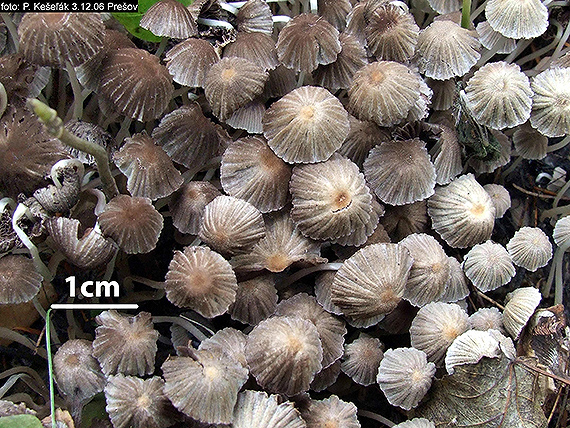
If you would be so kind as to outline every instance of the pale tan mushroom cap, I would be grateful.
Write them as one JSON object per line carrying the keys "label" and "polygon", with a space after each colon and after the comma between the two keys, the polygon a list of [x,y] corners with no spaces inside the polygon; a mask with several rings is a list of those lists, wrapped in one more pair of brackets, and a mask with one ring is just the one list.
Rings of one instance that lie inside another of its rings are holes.
{"label": "pale tan mushroom cap", "polygon": [[555,68],[548,69],[539,74],[532,80],[531,87],[534,92],[530,122],[533,127],[546,136],[551,137],[556,137],[563,136],[570,133],[570,68]]}
{"label": "pale tan mushroom cap", "polygon": [[463,264],[463,268],[466,275],[477,288],[484,292],[490,291],[508,283],[516,272],[510,255],[502,245],[491,241],[487,241],[484,243],[475,245],[471,249],[465,256]]}
{"label": "pale tan mushroom cap", "polygon": [[300,413],[296,409],[291,401],[282,401],[279,395],[269,395],[262,391],[252,391],[248,390],[239,394],[237,403],[234,412],[234,418],[232,424],[232,428],[250,428],[254,427],[275,428],[305,428],[306,424],[301,417]]}
{"label": "pale tan mushroom cap", "polygon": [[307,428],[335,427],[342,428],[360,428],[360,424],[357,418],[357,408],[353,403],[344,401],[340,399],[335,395],[331,395],[330,397],[322,400],[311,400],[308,409],[302,412],[302,416],[307,424]]}
{"label": "pale tan mushroom cap", "polygon": [[507,249],[513,260],[513,263],[526,269],[533,272],[542,267],[546,266],[552,257],[552,245],[546,234],[541,229],[534,227],[521,227],[507,243]]}
{"label": "pale tan mushroom cap", "polygon": [[345,345],[345,350],[341,367],[342,372],[349,376],[352,380],[358,384],[366,386],[371,385],[376,382],[376,378],[378,373],[378,368],[384,355],[383,346],[379,339],[362,334],[350,344]]}
{"label": "pale tan mushroom cap", "polygon": [[514,339],[517,339],[530,318],[541,301],[541,295],[539,290],[533,287],[521,287],[508,294],[506,298],[508,299],[503,312],[503,323],[506,330]]}
{"label": "pale tan mushroom cap", "polygon": [[485,15],[491,27],[496,31],[507,37],[515,39],[538,37],[545,32],[548,26],[548,10],[541,0],[489,0],[486,5],[485,10]]}

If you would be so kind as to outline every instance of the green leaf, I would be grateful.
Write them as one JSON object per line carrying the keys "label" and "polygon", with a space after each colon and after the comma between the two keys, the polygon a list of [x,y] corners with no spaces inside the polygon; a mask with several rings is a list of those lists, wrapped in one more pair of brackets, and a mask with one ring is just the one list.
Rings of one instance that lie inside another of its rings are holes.
{"label": "green leaf", "polygon": [[43,428],[41,422],[38,418],[33,415],[24,414],[22,415],[17,415],[5,417],[0,417],[0,428]]}
{"label": "green leaf", "polygon": [[[435,423],[436,427],[509,428],[546,428],[547,421],[540,405],[542,394],[536,374],[503,356],[499,359],[483,358],[478,364],[457,366],[454,374],[435,381],[423,404],[416,409],[415,416],[427,418]],[[535,364],[534,359],[527,364]]]}
{"label": "green leaf", "polygon": [[[153,5],[159,1],[157,0],[138,0],[138,12],[134,13],[129,12],[119,13],[111,13],[121,24],[123,24],[128,31],[137,38],[151,42],[160,42],[162,38],[155,35],[151,32],[141,27],[140,26],[140,21],[145,12]],[[192,4],[193,0],[177,0],[186,7]]]}

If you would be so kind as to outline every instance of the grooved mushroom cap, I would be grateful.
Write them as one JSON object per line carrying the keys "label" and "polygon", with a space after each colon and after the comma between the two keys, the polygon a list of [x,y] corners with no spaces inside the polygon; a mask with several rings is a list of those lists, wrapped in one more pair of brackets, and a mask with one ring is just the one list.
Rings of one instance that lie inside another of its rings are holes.
{"label": "grooved mushroom cap", "polygon": [[392,240],[392,241],[397,242],[409,235],[415,233],[427,232],[429,220],[427,212],[427,203],[426,200],[402,206],[387,206],[385,215],[381,219],[381,223]]}
{"label": "grooved mushroom cap", "polygon": [[491,198],[485,190],[476,180],[472,174],[467,174],[456,179],[446,186],[437,188],[434,195],[428,201],[428,213],[432,220],[433,229],[451,246],[457,248],[465,248],[488,240],[491,236],[494,225],[495,211]]}
{"label": "grooved mushroom cap", "polygon": [[287,23],[279,33],[276,47],[279,60],[285,66],[295,71],[309,73],[316,69],[319,64],[325,65],[335,61],[341,49],[341,45],[339,39],[339,32],[325,19],[314,14],[308,13],[304,13],[296,16]]}
{"label": "grooved mushroom cap", "polygon": [[542,267],[546,266],[552,257],[552,246],[546,234],[541,229],[534,227],[521,227],[507,243],[507,250],[511,256],[514,264],[533,272]]}
{"label": "grooved mushroom cap", "polygon": [[260,386],[267,390],[291,396],[308,390],[315,374],[321,370],[321,363],[323,355],[323,350],[317,329],[311,321],[297,317],[273,317],[259,323],[249,334],[246,344],[246,357],[250,371]]}
{"label": "grooved mushroom cap", "polygon": [[319,401],[315,400],[310,401],[308,409],[302,412],[303,419],[307,424],[307,428],[335,427],[342,428],[360,428],[360,424],[357,418],[357,408],[353,403],[344,401],[340,399],[335,395],[331,395],[330,397]]}
{"label": "grooved mushroom cap", "polygon": [[218,196],[221,195],[220,191],[208,181],[191,181],[186,183],[177,191],[173,194],[169,200],[169,207],[173,220],[174,226],[182,233],[197,235],[199,232],[205,206]]}
{"label": "grooved mushroom cap", "polygon": [[142,379],[131,376],[116,375],[118,376],[110,376],[105,387],[106,410],[114,427],[119,428],[163,428],[172,425],[175,421],[175,410],[163,391],[164,382],[160,377],[154,376],[148,379]]}
{"label": "grooved mushroom cap", "polygon": [[371,188],[382,202],[392,205],[405,205],[423,200],[433,195],[436,182],[436,173],[435,168],[431,161],[424,142],[416,138],[411,140],[400,141],[394,140],[380,144],[373,148],[364,162],[363,167],[366,179]]}
{"label": "grooved mushroom cap", "polygon": [[262,32],[238,32],[235,40],[224,48],[223,57],[239,57],[244,58],[260,66],[265,70],[271,70],[276,68],[279,64],[275,48],[275,42],[270,35]]}
{"label": "grooved mushroom cap", "polygon": [[494,358],[498,358],[501,354],[499,342],[489,331],[468,330],[456,338],[450,346],[447,351],[445,359],[445,366],[448,374],[454,374],[454,366],[468,364],[475,364],[480,361],[482,357]]}
{"label": "grooved mushroom cap", "polygon": [[219,330],[212,336],[202,341],[199,346],[198,350],[207,350],[213,352],[225,354],[231,359],[240,363],[243,367],[247,368],[247,363],[245,357],[245,345],[247,337],[245,334],[240,331],[230,327],[227,327]]}
{"label": "grooved mushroom cap", "polygon": [[162,65],[157,57],[142,49],[132,48],[124,48],[110,52],[100,77],[101,81],[99,89],[100,95],[120,113],[139,121],[144,122],[161,117],[171,100],[174,90],[171,76],[165,66]]}
{"label": "grooved mushroom cap", "polygon": [[325,161],[340,147],[347,136],[349,131],[349,125],[348,114],[338,99],[326,89],[312,86],[303,86],[292,91],[271,105],[264,115],[262,120],[264,133],[269,145],[276,155],[289,163],[311,163]]}
{"label": "grooved mushroom cap", "polygon": [[68,60],[73,67],[80,65],[102,50],[104,46],[103,40],[105,31],[105,27],[100,15],[96,13],[25,13],[18,27],[18,33],[20,45],[20,51],[28,62],[42,66],[65,67]]}
{"label": "grooved mushroom cap", "polygon": [[236,21],[238,32],[260,32],[271,35],[273,31],[273,16],[269,6],[264,0],[248,0],[239,10],[236,16]]}
{"label": "grooved mushroom cap", "polygon": [[493,329],[504,333],[503,322],[503,315],[496,306],[489,308],[481,308],[479,309],[469,317],[470,326],[474,329],[483,331]]}
{"label": "grooved mushroom cap", "polygon": [[570,133],[570,84],[570,68],[555,68],[548,69],[539,74],[532,80],[531,87],[534,92],[530,122],[532,126],[544,135],[550,137],[556,137],[563,136]]}
{"label": "grooved mushroom cap", "polygon": [[553,238],[556,244],[560,247],[565,246],[570,240],[570,216],[566,216],[561,218],[557,221],[555,225],[553,234]]}
{"label": "grooved mushroom cap", "polygon": [[495,218],[502,218],[505,213],[511,206],[511,199],[508,190],[504,187],[498,184],[491,183],[483,186],[485,190],[489,195],[495,208]]}
{"label": "grooved mushroom cap", "polygon": [[385,395],[389,403],[407,410],[416,407],[427,392],[432,382],[436,369],[435,364],[427,361],[426,355],[423,351],[413,348],[397,348],[386,351],[379,367],[377,381],[381,389]]}
{"label": "grooved mushroom cap", "polygon": [[266,392],[260,391],[252,391],[248,390],[239,394],[236,406],[234,412],[233,428],[250,428],[254,427],[273,428],[305,428],[306,425],[298,411],[295,408],[292,402],[288,401],[281,402],[281,398],[277,395],[272,395],[268,396]]}
{"label": "grooved mushroom cap", "polygon": [[270,275],[263,275],[252,279],[244,281],[238,283],[236,298],[235,302],[230,306],[229,311],[232,319],[251,325],[255,325],[274,314],[277,306],[278,295],[275,286],[275,279]]}
{"label": "grooved mushroom cap", "polygon": [[199,233],[200,238],[211,247],[224,254],[233,254],[244,252],[265,236],[265,225],[261,212],[251,204],[243,200],[229,196],[222,195],[217,197],[204,208],[203,220]]}
{"label": "grooved mushroom cap", "polygon": [[262,136],[240,138],[228,146],[223,155],[220,170],[220,177],[222,186],[229,195],[242,199],[250,203],[264,213],[284,208],[288,198],[288,185],[291,175],[291,167],[273,153]]}
{"label": "grooved mushroom cap", "polygon": [[414,348],[424,351],[427,355],[429,360],[438,364],[442,363],[447,349],[456,337],[468,330],[470,328],[468,315],[459,305],[440,302],[434,302],[426,305],[419,310],[411,325],[410,330],[411,343]]}
{"label": "grooved mushroom cap", "polygon": [[150,199],[146,198],[133,197],[126,195],[118,195],[109,202],[99,216],[98,220],[102,233],[110,237],[119,244],[119,247],[129,254],[147,253],[155,248],[164,222],[162,215],[156,210],[152,204]]}
{"label": "grooved mushroom cap", "polygon": [[150,31],[155,35],[161,37],[168,37],[176,39],[186,39],[190,37],[198,35],[198,29],[195,20],[190,11],[180,2],[176,0],[160,0],[155,3],[145,12],[140,21],[140,26]]}
{"label": "grooved mushroom cap", "polygon": [[238,109],[254,99],[262,93],[265,83],[268,78],[268,73],[260,66],[244,58],[232,57],[226,57],[214,64],[207,73],[204,88],[206,98],[212,109],[213,114],[219,119],[223,121],[227,119]]}
{"label": "grooved mushroom cap", "polygon": [[404,63],[408,62],[413,55],[420,30],[416,23],[412,14],[403,10],[399,5],[389,3],[384,5],[377,7],[372,14],[365,30],[368,47],[371,53],[375,56],[377,60],[394,61]]}
{"label": "grooved mushroom cap", "polygon": [[462,1],[460,0],[428,0],[429,5],[439,14],[445,14],[457,11],[461,9]]}
{"label": "grooved mushroom cap", "polygon": [[230,265],[222,256],[206,247],[189,247],[184,248],[184,252],[176,251],[172,260],[169,265],[169,269],[166,275],[165,288],[167,298],[175,305],[181,307],[189,307],[205,317],[211,318],[225,313],[230,305],[235,300],[237,285],[237,279]]}
{"label": "grooved mushroom cap", "polygon": [[545,158],[547,154],[548,138],[532,127],[529,121],[518,127],[515,131],[512,137],[513,143],[517,154],[518,154],[524,159],[532,159],[539,160]]}
{"label": "grooved mushroom cap", "polygon": [[341,367],[342,372],[349,376],[352,380],[358,384],[366,386],[372,385],[376,380],[380,363],[384,355],[383,351],[384,347],[380,340],[376,338],[361,334],[358,339],[349,344],[345,345],[345,350]]}
{"label": "grooved mushroom cap", "polygon": [[372,196],[358,167],[352,161],[335,154],[330,160],[318,164],[299,165],[294,168],[290,183],[290,189],[293,207],[291,211],[291,217],[303,234],[314,239],[334,239],[348,235],[370,220],[372,208]]}
{"label": "grooved mushroom cap", "polygon": [[172,160],[188,168],[193,169],[214,157],[220,148],[220,138],[215,125],[212,121],[204,116],[200,107],[196,102],[181,107],[165,115],[161,120],[159,124],[152,132],[152,138],[156,139],[156,144],[162,147]]}
{"label": "grooved mushroom cap", "polygon": [[516,340],[540,303],[541,299],[540,291],[533,287],[521,287],[506,295],[507,302],[503,312],[503,324],[506,331]]}
{"label": "grooved mushroom cap", "polygon": [[71,402],[77,403],[81,403],[85,402],[98,393],[102,391],[107,380],[101,371],[98,361],[92,356],[92,342],[82,339],[73,339],[65,342],[57,351],[54,356],[53,361],[54,376],[58,387],[68,398]]}
{"label": "grooved mushroom cap", "polygon": [[509,54],[516,48],[517,42],[515,39],[506,37],[492,28],[488,21],[483,21],[477,24],[476,30],[479,36],[479,39],[483,47],[489,50],[496,50],[498,54]]}
{"label": "grooved mushroom cap", "polygon": [[548,26],[548,10],[541,0],[489,0],[485,7],[485,15],[491,27],[496,31],[507,37],[515,39],[538,37],[545,32]]}
{"label": "grooved mushroom cap", "polygon": [[403,295],[405,286],[413,261],[408,250],[399,244],[372,244],[361,249],[344,262],[334,277],[331,289],[332,302],[343,310],[343,314],[371,325],[379,321],[378,317],[390,312],[397,306]]}
{"label": "grooved mushroom cap", "polygon": [[218,54],[212,45],[206,40],[194,38],[189,38],[176,45],[165,54],[165,58],[166,66],[174,81],[182,85],[192,87],[204,87],[207,74],[211,67],[220,59]]}
{"label": "grooved mushroom cap", "polygon": [[275,316],[291,316],[298,317],[311,321],[317,329],[323,350],[322,368],[327,368],[341,357],[343,353],[344,337],[346,333],[346,329],[344,321],[327,312],[319,305],[314,297],[304,293],[300,293],[281,301],[277,306]]}
{"label": "grooved mushroom cap", "polygon": [[222,353],[204,350],[192,351],[190,357],[169,357],[162,366],[163,376],[165,380],[164,392],[177,409],[192,418],[208,424],[228,424],[232,422],[234,408],[236,404],[239,390],[246,383],[248,376],[248,371],[241,364]]}
{"label": "grooved mushroom cap", "polygon": [[25,256],[8,254],[0,258],[0,305],[5,304],[15,304],[27,302],[37,295],[42,284],[43,277],[36,270],[32,260]]}
{"label": "grooved mushroom cap", "polygon": [[114,162],[123,174],[127,176],[127,189],[132,196],[139,197],[146,197],[153,200],[170,195],[182,185],[184,181],[180,173],[174,166],[169,156],[161,147],[156,145],[152,137],[143,132],[125,139],[126,143],[122,147],[113,157]]}
{"label": "grooved mushroom cap", "polygon": [[446,303],[457,302],[466,298],[470,293],[467,278],[464,273],[460,262],[454,257],[448,257],[448,262],[450,269],[449,276],[443,293],[438,300]]}
{"label": "grooved mushroom cap", "polygon": [[336,29],[342,32],[346,26],[347,15],[352,10],[352,4],[350,0],[318,0],[317,3],[318,15],[324,18],[328,22],[332,24]]}
{"label": "grooved mushroom cap", "polygon": [[394,428],[436,428],[434,423],[424,418],[414,418],[396,425],[394,425]]}
{"label": "grooved mushroom cap", "polygon": [[342,146],[336,151],[340,154],[350,159],[361,168],[371,149],[383,142],[391,141],[392,139],[390,132],[387,129],[378,127],[374,122],[368,121],[362,121],[351,115],[349,117],[350,131]]}
{"label": "grooved mushroom cap", "polygon": [[154,372],[155,357],[157,350],[157,342],[159,334],[153,327],[151,314],[147,312],[141,312],[134,317],[123,315],[114,310],[103,312],[95,318],[99,325],[96,330],[96,337],[93,343],[93,356],[98,360],[105,375],[119,374],[143,376]]}
{"label": "grooved mushroom cap", "polygon": [[429,235],[425,234],[413,234],[408,236],[399,243],[410,251],[413,262],[405,288],[403,297],[415,306],[422,306],[428,303],[436,301],[443,295],[446,286],[449,279],[450,271],[450,267],[448,257],[443,249],[436,239]]}
{"label": "grooved mushroom cap", "polygon": [[510,255],[502,245],[489,241],[473,246],[465,256],[463,264],[463,268],[466,275],[477,288],[484,292],[490,291],[508,283],[516,272]]}
{"label": "grooved mushroom cap", "polygon": [[533,93],[531,89],[529,80],[517,64],[509,64],[501,61],[499,62],[489,63],[480,68],[467,83],[465,90],[465,103],[478,123],[493,129],[501,129],[514,127],[527,121],[530,117]]}
{"label": "grooved mushroom cap", "polygon": [[451,20],[437,20],[420,32],[416,49],[416,61],[419,71],[426,76],[438,80],[444,80],[465,75],[480,58],[480,45],[475,32],[463,28]]}
{"label": "grooved mushroom cap", "polygon": [[393,61],[378,61],[367,65],[362,68],[354,75],[353,82],[348,92],[349,99],[348,108],[351,113],[361,120],[370,120],[381,126],[391,126],[402,122],[408,115],[421,96],[420,91],[421,77],[406,66]]}

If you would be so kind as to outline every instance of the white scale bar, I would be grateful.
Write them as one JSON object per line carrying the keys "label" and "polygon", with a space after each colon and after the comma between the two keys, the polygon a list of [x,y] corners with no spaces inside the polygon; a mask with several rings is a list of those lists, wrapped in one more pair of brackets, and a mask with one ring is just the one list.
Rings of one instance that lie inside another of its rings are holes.
{"label": "white scale bar", "polygon": [[91,310],[89,309],[98,310],[123,309],[138,309],[138,304],[52,304],[51,307],[53,309],[59,309],[72,310],[82,309]]}

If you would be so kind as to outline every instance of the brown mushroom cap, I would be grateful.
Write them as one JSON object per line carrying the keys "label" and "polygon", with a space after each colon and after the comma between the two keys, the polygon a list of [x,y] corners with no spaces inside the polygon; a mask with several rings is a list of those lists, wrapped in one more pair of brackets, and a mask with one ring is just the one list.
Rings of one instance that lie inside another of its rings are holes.
{"label": "brown mushroom cap", "polygon": [[248,0],[239,10],[236,16],[237,30],[243,32],[260,32],[271,35],[273,31],[273,16],[269,6],[264,0]]}
{"label": "brown mushroom cap", "polygon": [[15,304],[29,301],[39,292],[43,278],[36,270],[32,260],[25,256],[8,254],[0,258],[0,304]]}
{"label": "brown mushroom cap", "polygon": [[145,12],[140,21],[140,26],[150,31],[155,35],[161,37],[168,37],[178,39],[185,39],[198,34],[197,25],[193,16],[190,11],[182,3],[175,0],[160,0],[155,3]]}
{"label": "brown mushroom cap", "polygon": [[235,40],[224,48],[223,57],[239,57],[247,59],[267,70],[275,69],[279,63],[275,47],[275,41],[268,34],[261,32],[238,32]]}
{"label": "brown mushroom cap", "polygon": [[203,181],[191,181],[186,183],[177,191],[172,195],[169,201],[169,206],[172,216],[174,225],[180,232],[184,233],[198,235],[205,206],[222,193],[209,182]]}
{"label": "brown mushroom cap", "polygon": [[176,45],[165,54],[165,60],[167,69],[172,75],[174,81],[182,85],[192,87],[204,87],[207,74],[210,69],[219,59],[219,55],[211,44],[206,40],[194,38],[190,38]]}

